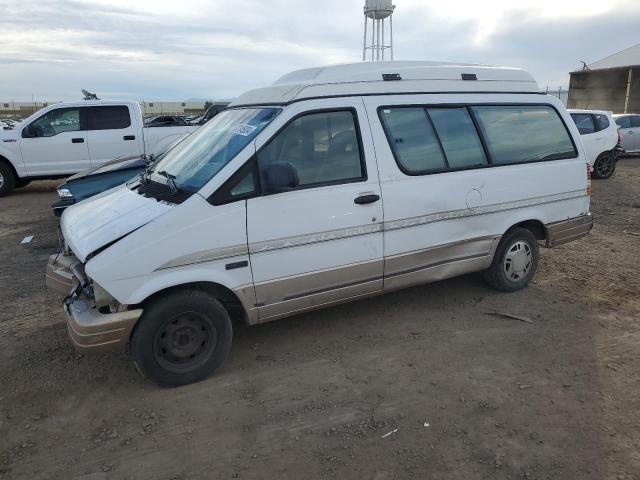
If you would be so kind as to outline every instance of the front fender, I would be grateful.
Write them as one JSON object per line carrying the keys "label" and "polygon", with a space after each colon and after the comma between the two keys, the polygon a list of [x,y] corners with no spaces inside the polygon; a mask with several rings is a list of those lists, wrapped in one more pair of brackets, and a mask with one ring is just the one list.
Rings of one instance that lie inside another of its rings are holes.
{"label": "front fender", "polygon": [[[17,173],[18,177],[24,177],[29,176],[24,166],[17,141],[7,142],[3,140],[0,144],[0,156],[7,160],[13,167]],[[8,144],[16,147],[14,152],[14,148],[7,147]]]}

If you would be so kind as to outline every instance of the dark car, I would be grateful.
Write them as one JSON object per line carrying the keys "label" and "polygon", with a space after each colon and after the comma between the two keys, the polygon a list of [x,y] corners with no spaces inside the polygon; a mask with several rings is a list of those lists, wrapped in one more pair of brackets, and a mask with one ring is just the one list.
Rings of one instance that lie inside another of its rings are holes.
{"label": "dark car", "polygon": [[60,216],[65,208],[76,203],[114,187],[122,184],[138,175],[148,164],[146,158],[139,156],[119,158],[95,168],[82,172],[67,178],[65,182],[60,185],[57,190],[60,200],[52,205],[55,215]]}
{"label": "dark car", "polygon": [[169,146],[166,151],[157,156],[148,158],[140,156],[121,157],[102,165],[74,175],[66,179],[57,189],[60,200],[51,205],[55,215],[59,217],[66,208],[74,204],[124,183],[138,175],[148,166],[165,155],[169,151],[190,135],[186,134],[178,139]]}
{"label": "dark car", "polygon": [[178,126],[184,126],[189,124],[184,118],[180,116],[170,115],[162,115],[154,117],[145,120],[145,126],[148,127]]}

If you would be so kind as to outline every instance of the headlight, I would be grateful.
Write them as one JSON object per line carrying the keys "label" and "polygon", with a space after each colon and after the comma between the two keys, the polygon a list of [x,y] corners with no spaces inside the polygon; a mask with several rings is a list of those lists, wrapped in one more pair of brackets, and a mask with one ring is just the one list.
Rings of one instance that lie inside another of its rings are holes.
{"label": "headlight", "polygon": [[60,198],[71,198],[74,196],[73,195],[69,189],[65,188],[60,188],[62,189],[58,189],[57,192]]}

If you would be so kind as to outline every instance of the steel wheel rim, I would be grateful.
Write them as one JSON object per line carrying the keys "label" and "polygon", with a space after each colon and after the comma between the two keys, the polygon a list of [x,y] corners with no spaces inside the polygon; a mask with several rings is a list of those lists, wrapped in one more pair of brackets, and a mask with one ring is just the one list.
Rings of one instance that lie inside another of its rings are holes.
{"label": "steel wheel rim", "polygon": [[0,188],[1,190],[4,185],[5,181],[3,174],[0,171]]}
{"label": "steel wheel rim", "polygon": [[215,348],[217,340],[217,333],[214,327],[207,321],[206,317],[197,312],[183,312],[166,320],[158,330],[155,336],[153,346],[153,353],[158,364],[167,370],[176,373],[182,373],[190,371],[206,363]]}
{"label": "steel wheel rim", "polygon": [[520,282],[525,279],[528,274],[531,270],[533,263],[533,254],[531,246],[527,242],[520,240],[514,243],[507,249],[503,263],[503,270],[507,279],[513,282]]}
{"label": "steel wheel rim", "polygon": [[601,157],[596,166],[599,176],[608,176],[613,168],[613,161],[611,156],[607,155]]}

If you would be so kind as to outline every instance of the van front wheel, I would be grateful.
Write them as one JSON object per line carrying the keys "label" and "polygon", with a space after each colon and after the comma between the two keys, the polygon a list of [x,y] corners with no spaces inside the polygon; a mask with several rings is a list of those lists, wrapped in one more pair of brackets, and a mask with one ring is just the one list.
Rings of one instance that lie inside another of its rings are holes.
{"label": "van front wheel", "polygon": [[515,228],[506,233],[498,245],[491,265],[484,273],[485,281],[491,286],[500,291],[511,292],[519,290],[526,287],[533,277],[537,269],[539,257],[539,250],[537,240],[530,230],[523,228]]}
{"label": "van front wheel", "polygon": [[160,386],[173,387],[197,382],[209,376],[221,365],[229,352],[232,341],[232,324],[228,312],[218,300],[205,292],[197,290],[186,290],[173,293],[155,300],[147,306],[132,335],[130,344],[132,357],[142,374]]}

